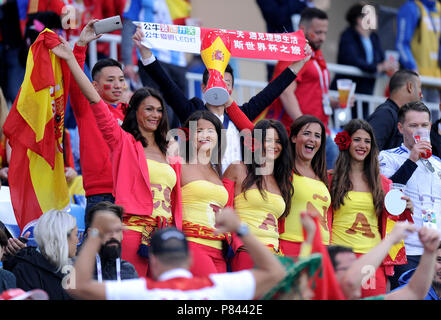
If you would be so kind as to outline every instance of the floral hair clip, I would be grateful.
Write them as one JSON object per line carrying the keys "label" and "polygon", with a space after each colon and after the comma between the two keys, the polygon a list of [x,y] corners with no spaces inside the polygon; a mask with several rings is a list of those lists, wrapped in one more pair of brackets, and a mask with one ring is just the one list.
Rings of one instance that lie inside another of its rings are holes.
{"label": "floral hair clip", "polygon": [[246,135],[244,138],[244,142],[243,142],[245,147],[252,152],[254,152],[259,149],[261,148],[261,144],[258,140],[254,138],[250,135]]}
{"label": "floral hair clip", "polygon": [[352,141],[352,140],[348,132],[344,130],[337,134],[334,140],[334,141],[339,148],[340,151],[347,150],[349,147]]}

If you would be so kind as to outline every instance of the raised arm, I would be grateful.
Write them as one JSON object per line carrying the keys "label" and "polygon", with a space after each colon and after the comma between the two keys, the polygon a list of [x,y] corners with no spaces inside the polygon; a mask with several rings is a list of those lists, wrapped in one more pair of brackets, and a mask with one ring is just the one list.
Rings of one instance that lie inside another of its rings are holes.
{"label": "raised arm", "polygon": [[423,227],[418,231],[419,238],[424,247],[424,251],[421,257],[417,268],[407,285],[386,295],[386,300],[423,300],[426,296],[431,286],[434,275],[437,251],[440,241],[439,233],[437,230],[425,227]]}
{"label": "raised arm", "polygon": [[123,131],[118,124],[115,118],[111,114],[106,103],[102,99],[77,62],[71,48],[70,47],[66,40],[60,37],[62,43],[52,49],[52,52],[60,58],[65,60],[71,71],[71,74],[75,80],[81,92],[90,104],[98,126],[106,142],[112,150],[121,142],[121,135]]}
{"label": "raised arm", "polygon": [[391,233],[386,236],[381,242],[367,253],[356,260],[346,272],[341,282],[341,286],[346,296],[350,297],[358,296],[357,292],[360,292],[361,287],[366,277],[366,272],[365,270],[366,266],[371,266],[376,270],[380,265],[388,253],[391,247],[405,239],[409,232],[414,232],[415,230],[414,226],[406,222],[397,222]]}
{"label": "raised arm", "polygon": [[70,295],[78,299],[88,299],[106,300],[105,284],[94,280],[93,278],[93,274],[96,262],[95,257],[101,247],[102,241],[101,239],[104,238],[107,233],[112,232],[112,226],[116,223],[121,223],[116,215],[103,211],[95,213],[88,235],[74,264],[75,278],[75,286],[67,290]]}
{"label": "raised arm", "polygon": [[[84,27],[76,44],[73,51],[75,57],[81,69],[83,69],[86,57],[86,53],[88,44],[92,41],[98,39],[103,35],[96,35],[93,28],[93,24],[99,20],[93,19]],[[71,76],[72,78],[70,82],[69,95],[70,99],[70,103],[77,121],[81,117],[82,113],[86,111],[89,107],[88,101],[82,93],[72,74]]]}
{"label": "raised arm", "polygon": [[[284,268],[275,256],[256,238],[250,233],[245,224],[241,224],[239,217],[235,214],[233,209],[229,208],[224,208],[220,213],[216,215],[216,222],[217,232],[223,233],[226,232],[238,232],[240,229],[243,233],[239,235],[243,243],[247,248],[248,252],[252,258],[254,263],[254,267],[251,271],[255,279],[256,286],[254,298],[258,298],[267,292],[285,277],[286,272]],[[245,232],[240,228],[245,228],[248,232]]]}
{"label": "raised arm", "polygon": [[89,102],[89,103],[94,104],[100,102],[101,98],[98,93],[81,68],[76,60],[71,48],[68,43],[64,38],[60,37],[61,44],[53,48],[52,51],[55,55],[64,60],[65,60],[67,64],[71,71],[71,73],[83,94]]}
{"label": "raised arm", "polygon": [[146,71],[159,87],[162,94],[165,100],[177,115],[180,121],[184,123],[191,114],[196,111],[205,107],[201,100],[196,98],[192,99],[188,99],[174,81],[168,76],[154,56],[150,49],[141,44],[141,42],[144,36],[140,26],[139,25],[133,37],[133,41],[139,50],[141,57],[141,61]]}

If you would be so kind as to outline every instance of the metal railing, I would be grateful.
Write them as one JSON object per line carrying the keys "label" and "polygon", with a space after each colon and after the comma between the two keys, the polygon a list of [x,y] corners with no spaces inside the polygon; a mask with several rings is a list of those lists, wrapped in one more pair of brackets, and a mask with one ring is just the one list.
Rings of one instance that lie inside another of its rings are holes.
{"label": "metal railing", "polygon": [[[239,104],[243,104],[265,87],[268,83],[264,81],[257,81],[238,78],[235,81],[235,89],[234,98]],[[121,36],[112,34],[104,34],[101,38],[90,43],[88,51],[90,68],[97,62],[97,41],[109,43],[110,49],[110,57],[118,61],[118,46],[121,42]],[[385,84],[387,75],[381,74],[373,74],[364,72],[357,67],[332,63],[327,63],[328,69],[332,74],[339,74],[372,78],[376,78],[378,83],[381,79]],[[363,118],[363,104],[368,104],[369,114],[371,114],[377,106],[385,101],[386,97],[379,95],[373,95],[355,94],[355,105],[356,111],[355,113],[358,118]],[[336,110],[331,120],[330,126],[337,129],[347,121],[353,117],[349,109]],[[187,73],[186,77],[188,81],[188,96],[193,97],[196,93],[196,83],[201,81],[203,75],[195,73]],[[422,85],[429,86],[441,89],[441,79],[432,77],[420,76]],[[425,102],[425,103],[437,116],[439,108],[438,104]],[[274,64],[277,61],[253,60],[258,62]],[[330,95],[336,98],[339,94],[335,91],[330,91]],[[75,38],[70,39],[72,45],[77,39]]]}

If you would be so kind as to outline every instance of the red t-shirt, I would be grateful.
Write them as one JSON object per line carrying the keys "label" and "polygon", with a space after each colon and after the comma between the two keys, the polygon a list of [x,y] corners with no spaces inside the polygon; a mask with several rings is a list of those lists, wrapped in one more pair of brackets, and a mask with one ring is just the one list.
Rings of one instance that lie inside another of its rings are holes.
{"label": "red t-shirt", "polygon": [[[329,71],[327,70],[326,63],[320,50],[314,52],[313,56],[304,66],[298,74],[296,79],[297,87],[295,91],[295,95],[299,103],[301,112],[305,114],[313,115],[322,121],[326,128],[327,133],[329,134],[328,123],[329,116],[326,115],[323,110],[322,99],[322,88],[320,82],[320,75],[317,69],[317,65],[320,69],[323,77],[324,73],[329,79]],[[279,119],[286,127],[290,127],[293,121],[284,109],[280,98],[277,98],[271,105],[265,118]],[[288,61],[279,61],[275,68],[274,72],[273,79],[286,69],[292,62]],[[325,87],[326,92],[328,92],[329,86],[329,80]]]}
{"label": "red t-shirt", "polygon": [[[78,127],[80,146],[80,161],[83,179],[83,185],[87,196],[105,193],[113,193],[113,188],[112,167],[110,159],[110,150],[102,135],[97,125],[96,120],[89,103],[80,90],[75,80],[72,78],[70,89],[70,101]],[[75,46],[74,53],[80,66],[83,67],[85,58],[85,54],[87,47],[81,47]],[[124,117],[120,104],[116,107],[108,105],[110,111],[115,118],[120,120],[121,124]]]}

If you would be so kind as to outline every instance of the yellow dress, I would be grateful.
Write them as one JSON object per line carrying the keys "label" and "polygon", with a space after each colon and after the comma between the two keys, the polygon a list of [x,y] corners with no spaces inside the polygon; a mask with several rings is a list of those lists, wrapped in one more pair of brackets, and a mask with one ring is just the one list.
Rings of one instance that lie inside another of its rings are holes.
{"label": "yellow dress", "polygon": [[328,189],[322,181],[294,174],[293,179],[294,194],[292,200],[290,211],[285,220],[285,231],[280,234],[280,239],[295,242],[304,242],[303,230],[300,216],[301,212],[306,211],[310,212],[314,211],[319,213],[320,221],[320,228],[322,239],[322,243],[325,245],[329,245],[330,237],[327,221],[327,211],[331,203],[331,197]]}
{"label": "yellow dress", "polygon": [[352,248],[355,253],[366,253],[378,244],[381,240],[378,223],[378,219],[374,207],[372,195],[370,192],[363,192],[349,191],[344,201],[344,205],[334,212],[332,231],[331,244],[344,246]]}
{"label": "yellow dress", "polygon": [[182,187],[183,230],[186,235],[188,240],[197,243],[209,246],[218,249],[222,249],[222,235],[215,236],[213,232],[215,228],[215,214],[227,204],[228,198],[228,193],[224,186],[216,184],[206,180],[195,180]]}
{"label": "yellow dress", "polygon": [[263,244],[273,248],[277,253],[279,250],[279,242],[278,219],[284,212],[286,205],[281,195],[276,194],[266,191],[266,200],[263,198],[258,189],[251,189],[246,191],[246,200],[243,192],[238,195],[234,198],[234,207],[241,220],[247,223],[252,234],[258,238]]}
{"label": "yellow dress", "polygon": [[125,222],[127,229],[139,232],[145,232],[146,224],[150,226],[152,231],[158,226],[157,224],[160,219],[165,220],[169,225],[172,224],[171,193],[176,184],[177,179],[176,174],[172,167],[166,163],[159,162],[155,160],[147,159],[149,171],[150,186],[151,188],[153,199],[153,210],[151,216],[131,216]]}

